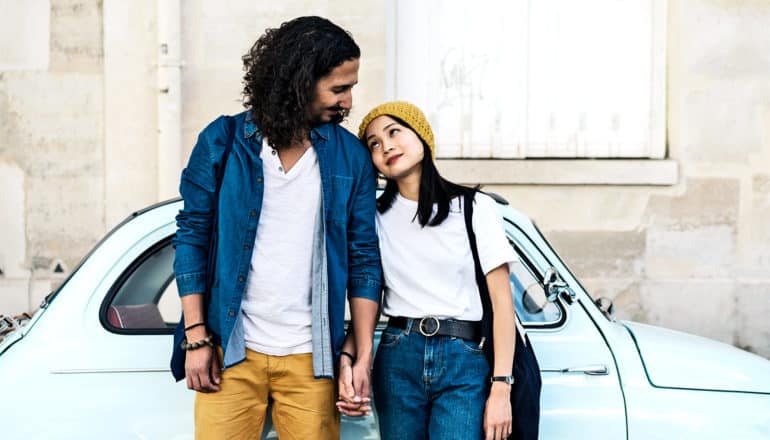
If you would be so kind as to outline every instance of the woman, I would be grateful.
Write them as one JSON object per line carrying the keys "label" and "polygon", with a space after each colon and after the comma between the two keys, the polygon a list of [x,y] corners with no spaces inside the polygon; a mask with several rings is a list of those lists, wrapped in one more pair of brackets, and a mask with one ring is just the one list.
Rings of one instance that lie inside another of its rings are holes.
{"label": "woman", "polygon": [[[358,135],[370,151],[373,162],[388,183],[377,202],[377,222],[385,286],[382,312],[390,317],[375,358],[372,380],[382,439],[503,439],[512,433],[512,413],[510,401],[511,377],[516,326],[507,264],[517,259],[506,239],[501,221],[491,198],[472,189],[449,182],[440,176],[433,161],[435,150],[433,133],[423,113],[414,105],[404,102],[389,102],[374,108],[362,121]],[[463,211],[463,199],[469,195],[475,198],[472,220],[481,266],[490,295],[493,317],[494,363],[489,365],[482,349],[481,324],[483,311]]]}

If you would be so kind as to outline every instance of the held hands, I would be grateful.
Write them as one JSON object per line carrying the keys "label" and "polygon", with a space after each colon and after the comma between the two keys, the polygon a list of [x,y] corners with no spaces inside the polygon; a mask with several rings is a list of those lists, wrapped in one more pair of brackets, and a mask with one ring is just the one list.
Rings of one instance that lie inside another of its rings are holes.
{"label": "held hands", "polygon": [[367,415],[371,415],[370,392],[370,374],[369,361],[362,359],[357,360],[355,364],[346,356],[342,356],[340,360],[340,372],[338,380],[338,388],[339,392],[337,406],[340,412],[345,415],[355,417]]}
{"label": "held hands", "polygon": [[490,395],[487,401],[484,414],[483,425],[486,440],[500,440],[505,439],[512,434],[512,411],[510,401],[510,385],[500,382],[494,382],[491,388]]}
{"label": "held hands", "polygon": [[[204,393],[216,392],[220,390],[219,385],[221,381],[221,370],[218,357],[214,348],[207,345],[186,352],[185,369],[187,388]],[[188,340],[196,341],[204,339],[206,336],[205,328],[199,328],[198,331],[191,330],[186,333]]]}

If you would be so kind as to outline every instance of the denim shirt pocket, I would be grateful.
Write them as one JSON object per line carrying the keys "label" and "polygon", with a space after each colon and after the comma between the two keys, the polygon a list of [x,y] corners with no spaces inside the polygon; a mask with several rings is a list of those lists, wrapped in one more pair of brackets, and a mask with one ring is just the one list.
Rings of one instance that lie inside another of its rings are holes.
{"label": "denim shirt pocket", "polygon": [[338,225],[344,226],[347,224],[348,216],[348,202],[349,202],[353,185],[353,177],[334,175],[331,178],[331,204],[329,212],[330,217],[333,222]]}

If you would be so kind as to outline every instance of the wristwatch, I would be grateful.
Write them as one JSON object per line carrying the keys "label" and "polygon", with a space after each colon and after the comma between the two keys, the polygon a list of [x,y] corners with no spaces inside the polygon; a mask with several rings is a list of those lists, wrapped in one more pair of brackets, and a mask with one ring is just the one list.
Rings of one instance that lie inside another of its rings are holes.
{"label": "wristwatch", "polygon": [[490,382],[503,382],[509,385],[513,385],[514,383],[514,379],[512,375],[509,375],[505,376],[493,376],[490,378]]}

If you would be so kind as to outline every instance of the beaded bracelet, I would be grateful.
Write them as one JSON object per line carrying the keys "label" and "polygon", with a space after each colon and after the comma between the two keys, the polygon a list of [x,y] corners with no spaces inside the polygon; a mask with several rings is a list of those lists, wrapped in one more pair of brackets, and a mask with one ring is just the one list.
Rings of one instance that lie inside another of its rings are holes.
{"label": "beaded bracelet", "polygon": [[214,347],[212,340],[212,336],[210,335],[205,338],[196,342],[188,343],[186,338],[180,343],[180,348],[185,351],[195,350],[204,346]]}

